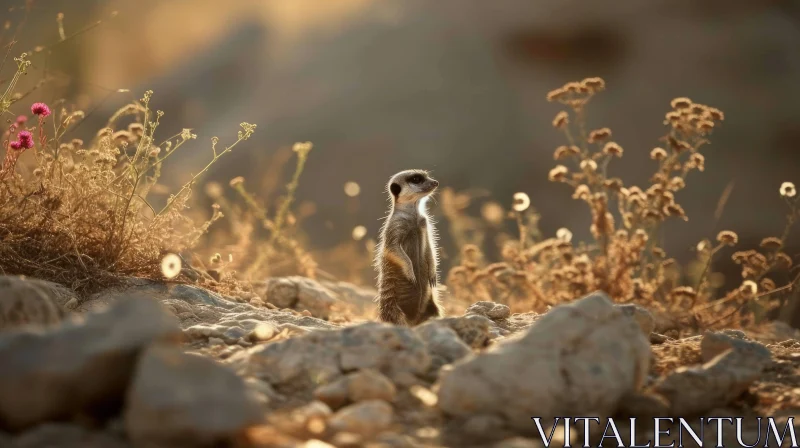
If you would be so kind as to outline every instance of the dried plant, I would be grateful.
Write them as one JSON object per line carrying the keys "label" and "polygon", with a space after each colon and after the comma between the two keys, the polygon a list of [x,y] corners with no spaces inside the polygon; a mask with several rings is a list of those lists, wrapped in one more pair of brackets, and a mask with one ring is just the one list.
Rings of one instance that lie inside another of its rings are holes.
{"label": "dried plant", "polygon": [[[163,164],[181,147],[197,137],[189,129],[157,143],[155,136],[163,112],[148,109],[152,92],[148,91],[142,98],[118,110],[90,142],[67,138],[69,131],[83,119],[83,111],[62,109],[53,111],[43,103],[32,104],[31,113],[38,119],[34,126],[24,115],[8,125],[3,142],[4,160],[0,176],[0,271],[5,274],[22,274],[59,282],[79,291],[85,291],[110,283],[123,276],[161,278],[160,260],[168,251],[177,253],[194,246],[211,223],[222,217],[216,209],[207,223],[198,226],[182,215],[195,183],[217,160],[253,134],[256,125],[242,123],[237,140],[221,148],[216,137],[212,139],[212,159],[157,210],[146,198],[158,182]],[[17,73],[0,100],[3,115],[9,113],[11,91],[15,80],[25,72],[29,64],[23,55],[18,61]],[[125,126],[121,123],[125,118],[134,120]]]}
{"label": "dried plant", "polygon": [[725,118],[720,110],[682,98],[674,99],[664,121],[667,131],[661,139],[661,146],[650,150],[650,157],[657,165],[647,188],[625,185],[621,179],[608,176],[609,163],[625,154],[623,149],[613,138],[609,128],[588,129],[585,119],[587,107],[596,94],[606,89],[601,78],[589,78],[579,82],[571,82],[547,94],[547,100],[567,107],[556,115],[551,124],[565,135],[567,144],[556,148],[553,158],[560,163],[549,172],[549,180],[568,185],[573,189],[573,198],[588,205],[591,215],[590,230],[594,240],[586,243],[574,243],[570,229],[560,229],[555,237],[545,239],[537,238],[521,215],[530,207],[530,199],[522,192],[514,196],[512,217],[517,221],[520,238],[503,243],[501,263],[484,264],[479,243],[463,245],[461,262],[449,272],[447,282],[452,295],[464,301],[493,300],[508,303],[515,311],[544,311],[550,306],[577,298],[594,290],[604,290],[616,301],[641,303],[654,310],[678,316],[698,328],[745,325],[756,321],[776,305],[766,305],[765,296],[783,293],[783,299],[773,303],[783,304],[798,282],[798,277],[790,278],[780,288],[767,275],[781,269],[786,273],[791,264],[791,257],[780,251],[798,214],[794,185],[785,182],[780,191],[789,205],[789,219],[781,238],[765,238],[759,251],[736,252],[733,257],[743,268],[741,286],[720,297],[719,285],[709,281],[712,258],[725,247],[737,244],[738,236],[730,231],[720,232],[714,247],[707,240],[698,245],[698,263],[702,268],[695,284],[683,284],[684,274],[673,258],[669,258],[655,237],[668,219],[689,220],[676,197],[686,186],[689,173],[705,171],[704,149],[712,132]]}

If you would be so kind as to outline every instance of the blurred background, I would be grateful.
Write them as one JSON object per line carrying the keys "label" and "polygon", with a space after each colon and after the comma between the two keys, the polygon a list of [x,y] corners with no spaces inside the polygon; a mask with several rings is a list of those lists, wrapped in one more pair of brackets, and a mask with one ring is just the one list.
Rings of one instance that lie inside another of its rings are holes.
{"label": "blurred background", "polygon": [[[591,128],[610,127],[626,156],[611,164],[611,172],[630,184],[646,185],[655,168],[647,156],[665,131],[662,121],[671,99],[682,95],[725,111],[726,118],[706,152],[706,172],[690,174],[688,188],[677,196],[691,220],[672,224],[664,239],[667,250],[680,259],[690,257],[697,242],[727,228],[738,232],[744,247],[782,232],[786,208],[777,190],[783,181],[800,182],[797,146],[800,136],[800,2],[792,0],[617,0],[609,3],[568,0],[436,0],[46,0],[2,0],[8,21],[3,36],[17,38],[16,52],[41,46],[25,82],[35,83],[47,74],[64,75],[30,95],[35,102],[66,98],[91,113],[76,132],[92,136],[115,110],[150,88],[154,93],[152,107],[166,111],[159,133],[164,137],[190,127],[199,137],[164,167],[164,184],[179,186],[209,162],[211,136],[233,141],[241,121],[258,125],[255,135],[215,164],[204,180],[227,186],[229,179],[243,175],[250,190],[258,195],[287,183],[293,169],[291,146],[296,141],[314,142],[297,194],[298,205],[307,213],[301,227],[311,247],[323,251],[351,238],[354,226],[366,227],[366,240],[375,239],[388,205],[384,184],[394,172],[410,168],[429,169],[444,187],[471,192],[471,207],[479,217],[481,204],[493,200],[507,209],[515,192],[526,192],[542,217],[540,224],[546,237],[567,226],[579,240],[590,236],[588,207],[570,198],[571,188],[547,181],[554,148],[566,142],[550,124],[559,107],[544,100],[547,92],[569,81],[596,76],[606,79],[607,89],[592,102],[588,115]],[[457,249],[445,221],[440,224],[445,269]],[[731,193],[719,220],[713,215],[724,189]],[[56,14],[62,13],[66,40],[60,43]],[[196,193],[197,209],[206,210],[212,200]],[[360,188],[355,197],[345,194],[345,183],[356,182]],[[432,211],[441,216],[441,201]]]}

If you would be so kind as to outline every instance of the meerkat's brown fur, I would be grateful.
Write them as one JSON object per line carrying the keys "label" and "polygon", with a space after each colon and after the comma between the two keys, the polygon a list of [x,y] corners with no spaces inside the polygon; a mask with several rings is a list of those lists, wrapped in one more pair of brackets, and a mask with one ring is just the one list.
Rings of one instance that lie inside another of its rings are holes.
{"label": "meerkat's brown fur", "polygon": [[380,234],[380,240],[376,248],[375,267],[378,272],[378,314],[381,321],[401,325],[414,326],[431,318],[440,317],[444,314],[438,302],[438,265],[435,229],[426,209],[426,202],[439,183],[422,170],[407,170],[393,175],[387,185],[392,205]]}

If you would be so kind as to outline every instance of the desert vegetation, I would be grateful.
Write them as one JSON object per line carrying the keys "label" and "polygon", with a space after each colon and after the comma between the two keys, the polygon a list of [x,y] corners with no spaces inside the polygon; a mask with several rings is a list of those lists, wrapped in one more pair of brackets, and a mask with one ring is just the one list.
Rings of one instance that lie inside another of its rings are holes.
{"label": "desert vegetation", "polygon": [[[697,243],[693,262],[683,267],[663,248],[664,222],[689,219],[679,201],[706,170],[705,156],[715,132],[724,132],[724,111],[684,98],[674,98],[662,119],[665,131],[651,148],[622,148],[610,129],[587,122],[587,111],[608,86],[600,77],[569,82],[541,98],[560,107],[550,124],[565,140],[553,153],[552,188],[572,188],[572,201],[563,206],[588,206],[587,223],[592,239],[578,242],[568,227],[549,237],[538,228],[540,217],[525,191],[505,199],[445,188],[439,196],[439,231],[461,247],[445,278],[444,301],[450,317],[409,329],[374,323],[370,264],[374,245],[361,225],[336,247],[322,252],[309,245],[302,227],[314,205],[297,201],[305,163],[320,149],[305,141],[274,157],[269,187],[257,187],[237,176],[226,185],[204,180],[217,161],[234,151],[245,151],[257,125],[244,122],[230,134],[201,143],[191,128],[167,137],[157,132],[165,112],[151,109],[152,90],[119,109],[86,141],[73,136],[73,129],[87,116],[67,99],[47,103],[19,86],[31,66],[30,55],[22,52],[4,74],[0,103],[3,131],[0,180],[0,336],[16,342],[0,346],[0,356],[11,361],[0,372],[0,430],[0,442],[15,440],[71,439],[61,433],[36,432],[40,424],[56,421],[69,427],[78,446],[202,446],[226,441],[231,446],[461,446],[469,440],[525,447],[530,404],[517,397],[514,387],[524,387],[511,364],[534,353],[561,353],[524,363],[525,376],[548,375],[536,365],[557,362],[570,387],[543,390],[539,409],[546,415],[588,411],[615,414],[701,415],[724,407],[754,414],[796,412],[800,346],[796,331],[775,321],[798,308],[800,278],[792,256],[784,251],[800,212],[793,180],[776,180],[775,193],[786,200],[786,219],[756,247],[740,247],[735,229],[724,230]],[[176,191],[164,191],[161,170],[177,152],[205,146],[207,163]],[[648,185],[636,186],[610,174],[616,160],[633,151],[649,152],[653,174]],[[31,377],[61,392],[65,384],[79,391],[71,404],[44,400],[23,406],[17,394]],[[37,373],[49,360],[27,365],[23,353],[48,353],[59,343],[84,370]],[[729,256],[742,270],[734,288],[726,289],[715,262]],[[619,377],[604,376],[588,368],[594,352],[609,355]],[[205,406],[224,410],[212,425],[192,409]],[[36,341],[23,338],[31,325],[46,330]],[[109,359],[123,359],[127,369],[101,369]],[[181,417],[166,423],[159,419],[160,406]],[[86,315],[90,324],[67,323],[70,314]],[[344,187],[348,196],[357,196],[361,187],[353,181]],[[85,341],[104,339],[111,341],[94,351]],[[470,412],[470,399],[480,403],[486,414]],[[200,197],[211,202],[211,208],[193,210]],[[470,215],[470,203],[481,200],[480,215]],[[121,298],[145,296],[165,306]],[[95,445],[83,445],[87,431],[98,437]],[[582,409],[580,403],[587,394],[596,408]],[[461,423],[478,430],[452,432]],[[288,179],[280,177],[284,165],[292,168]],[[89,313],[101,305],[109,305],[106,313]],[[698,365],[690,376],[681,366]],[[98,412],[94,405],[114,403]],[[501,229],[488,238],[487,228]]]}

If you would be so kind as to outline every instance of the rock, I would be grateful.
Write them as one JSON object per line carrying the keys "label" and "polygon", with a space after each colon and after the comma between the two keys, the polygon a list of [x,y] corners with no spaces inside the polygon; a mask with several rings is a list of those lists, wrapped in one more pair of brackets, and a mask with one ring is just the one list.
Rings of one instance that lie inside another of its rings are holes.
{"label": "rock", "polygon": [[479,315],[467,315],[462,317],[456,317],[437,319],[438,323],[446,325],[455,331],[465,344],[476,349],[486,347],[489,343],[490,339],[489,330],[494,324],[489,318]]}
{"label": "rock", "polygon": [[344,432],[349,432],[361,435],[374,435],[386,429],[391,425],[393,417],[393,409],[389,404],[381,400],[368,400],[345,407],[334,414],[328,421],[330,428],[335,431]]}
{"label": "rock", "polygon": [[230,361],[239,364],[246,375],[262,378],[278,388],[292,384],[306,388],[309,393],[318,385],[333,381],[345,374],[361,369],[375,369],[393,379],[402,374],[422,375],[428,370],[431,361],[424,343],[411,329],[373,322],[369,322],[339,330],[318,331],[265,345],[232,356]]}
{"label": "rock", "polygon": [[432,359],[431,370],[435,372],[439,370],[443,365],[450,364],[472,353],[471,349],[459,336],[452,328],[442,323],[437,319],[419,325],[414,330],[426,344]]}
{"label": "rock", "polygon": [[755,342],[739,340],[722,333],[710,334],[703,336],[703,341],[709,338],[706,348],[706,354],[717,352],[723,344],[730,344],[729,348],[701,366],[693,367],[680,367],[656,383],[651,390],[667,398],[670,403],[670,411],[672,415],[696,415],[717,407],[724,406],[747,390],[753,382],[759,378],[762,372],[771,362],[771,352],[764,346]]}
{"label": "rock", "polygon": [[330,406],[332,409],[336,409],[340,408],[348,403],[349,398],[348,381],[344,378],[340,378],[332,382],[318,387],[314,392],[314,397]]}
{"label": "rock", "polygon": [[722,353],[732,348],[741,351],[750,351],[761,352],[765,349],[764,345],[757,342],[750,341],[743,331],[727,329],[717,332],[707,332],[703,335],[700,346],[701,351],[701,355],[703,362],[707,362],[713,359]]}
{"label": "rock", "polygon": [[479,301],[470,306],[466,311],[465,314],[474,314],[481,315],[493,320],[505,319],[511,316],[510,308],[506,305],[487,301]]}
{"label": "rock", "polygon": [[614,305],[628,315],[633,317],[637,322],[645,335],[649,336],[655,330],[655,320],[652,314],[646,309],[634,304],[625,304],[621,305]]}
{"label": "rock", "polygon": [[61,322],[65,314],[59,300],[64,300],[61,291],[62,288],[48,282],[20,277],[6,276],[0,276],[0,333],[25,326],[53,326]]}
{"label": "rock", "polygon": [[556,307],[540,318],[521,336],[499,342],[482,354],[459,361],[448,371],[442,374],[439,391],[439,407],[447,414],[463,418],[477,413],[494,414],[503,417],[511,427],[531,431],[530,418],[535,415],[544,419],[568,415],[587,415],[591,412],[612,416],[624,394],[640,389],[646,379],[651,355],[649,343],[635,320],[614,305],[606,295],[598,292],[569,304]]}
{"label": "rock", "polygon": [[395,386],[387,377],[376,371],[371,369],[365,369],[347,376],[348,386],[348,396],[351,402],[357,402],[371,400],[381,400],[389,402],[393,401],[396,394],[396,390]]}
{"label": "rock", "polygon": [[670,405],[668,401],[663,397],[657,394],[634,391],[626,394],[620,401],[620,407],[618,410],[618,415],[623,416],[641,418],[647,421],[651,421],[656,417],[664,417],[668,416]]}
{"label": "rock", "polygon": [[85,322],[68,322],[48,333],[28,331],[13,332],[0,337],[0,425],[17,431],[45,421],[66,418],[76,413],[93,409],[118,406],[130,381],[139,354],[146,347],[156,341],[175,340],[181,336],[177,323],[156,301],[144,299],[119,300],[104,312],[87,314]]}
{"label": "rock", "polygon": [[0,437],[0,446],[14,448],[127,448],[131,445],[119,437],[105,432],[91,431],[75,424],[55,423],[45,423],[30,430],[16,437],[13,442],[4,443]]}
{"label": "rock", "polygon": [[128,435],[137,446],[208,446],[233,440],[244,433],[245,429],[262,421],[262,412],[255,398],[249,393],[243,381],[231,370],[207,358],[186,354],[174,347],[154,346],[147,350],[140,359],[132,385],[128,393],[125,414],[125,425]]}
{"label": "rock", "polygon": [[269,280],[267,284],[266,295],[264,299],[280,308],[294,308],[298,301],[299,290],[299,286],[289,278],[275,278]]}
{"label": "rock", "polygon": [[316,281],[300,276],[272,278],[267,281],[263,299],[281,308],[287,308],[299,311],[308,311],[312,316],[323,319],[329,319],[331,308],[339,301],[329,290]]}

